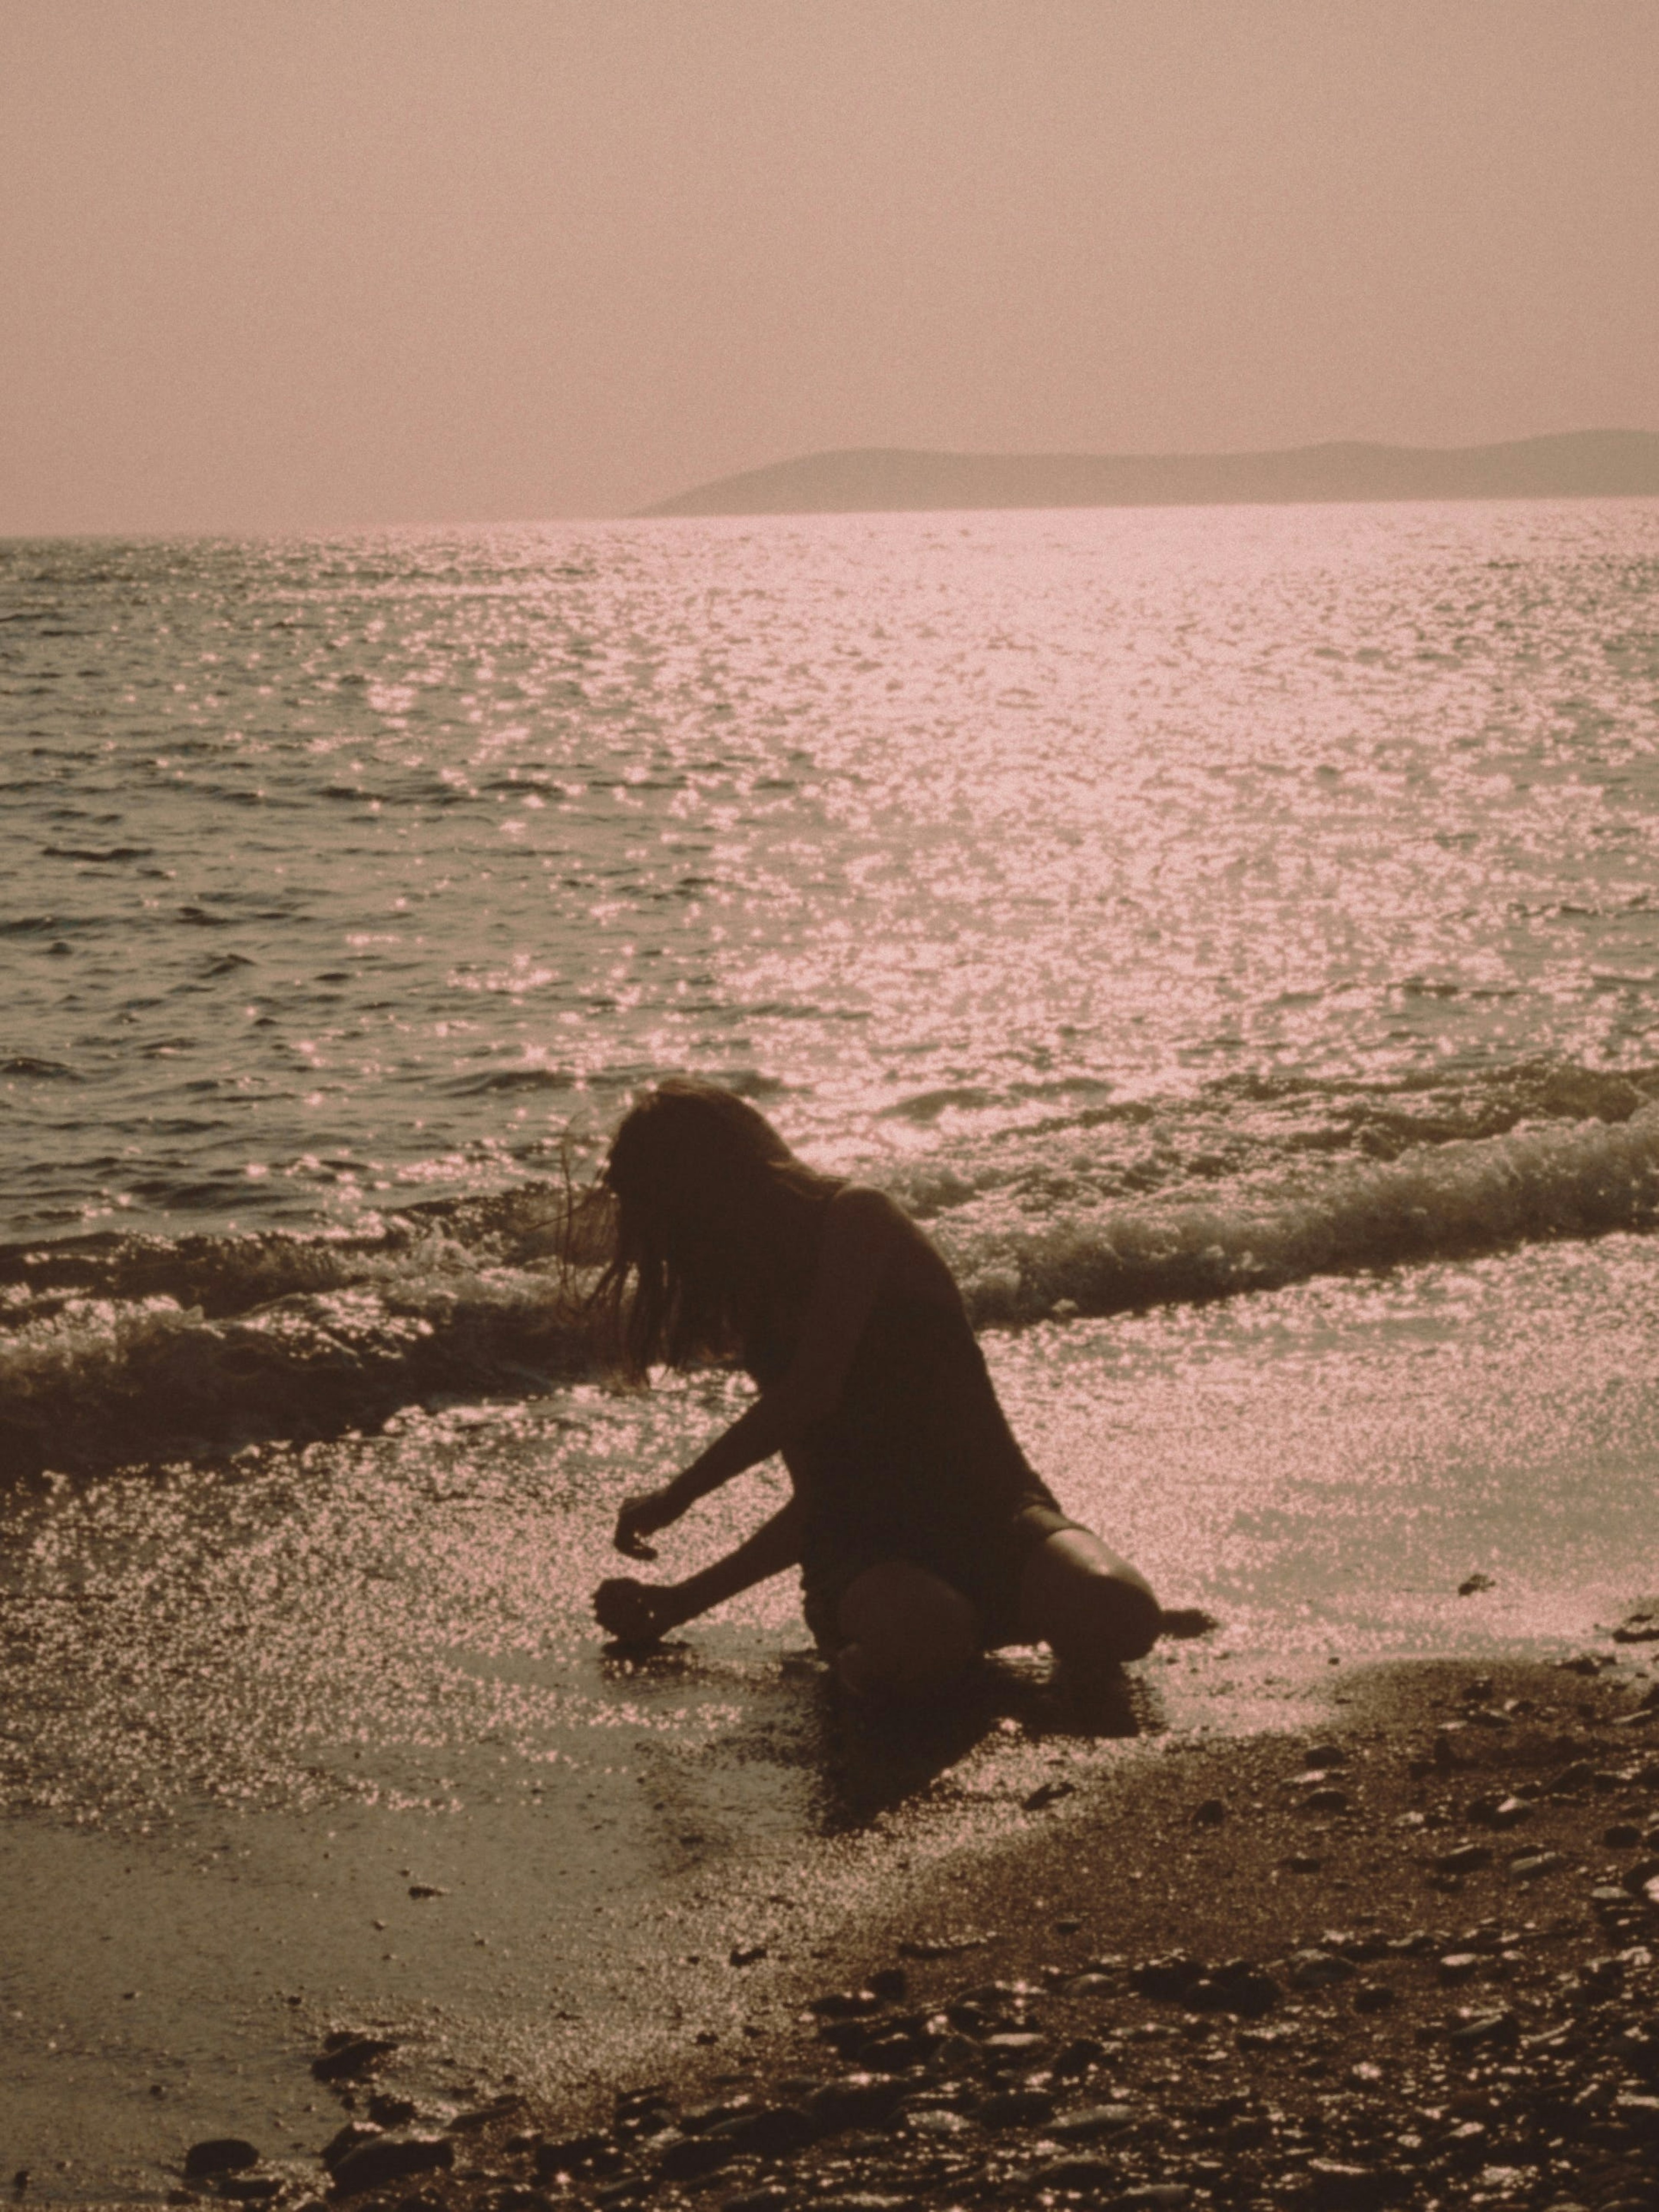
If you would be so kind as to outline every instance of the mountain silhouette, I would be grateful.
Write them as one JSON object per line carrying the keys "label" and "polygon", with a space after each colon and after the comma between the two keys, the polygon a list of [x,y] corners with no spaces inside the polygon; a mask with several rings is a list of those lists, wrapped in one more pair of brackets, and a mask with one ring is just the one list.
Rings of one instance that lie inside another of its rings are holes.
{"label": "mountain silhouette", "polygon": [[1273,452],[1193,455],[981,454],[866,447],[811,454],[721,477],[641,511],[656,517],[830,512],[1649,495],[1659,494],[1659,434],[1606,430],[1568,433],[1477,447],[1436,449],[1344,441]]}

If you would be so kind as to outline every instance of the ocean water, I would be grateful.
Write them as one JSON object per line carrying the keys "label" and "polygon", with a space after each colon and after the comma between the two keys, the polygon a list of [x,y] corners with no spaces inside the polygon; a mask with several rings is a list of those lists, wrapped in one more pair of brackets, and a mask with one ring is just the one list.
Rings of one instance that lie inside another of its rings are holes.
{"label": "ocean water", "polygon": [[[605,1655],[586,1613],[620,1491],[665,1475],[743,1402],[731,1377],[693,1376],[633,1398],[607,1389],[558,1291],[564,1207],[635,1088],[678,1069],[739,1087],[814,1161],[884,1184],[921,1215],[958,1270],[1018,1431],[1067,1504],[1223,1629],[1141,1669],[1117,1724],[1147,1741],[1304,1711],[1315,1676],[1391,1652],[1576,1650],[1659,1583],[1659,502],[1640,501],[633,522],[295,541],[0,545],[5,871],[0,888],[0,1458],[1,1856],[30,1909],[8,1963],[10,2075],[0,2127],[46,2193],[158,2186],[179,2131],[324,2136],[299,2024],[374,2012],[436,2051],[549,2080],[653,2017],[724,2017],[692,1968],[645,1973],[733,1903],[867,1883],[887,1821],[921,1851],[1005,1812],[1036,1774],[1122,1751],[1064,1716],[1034,1662],[1006,1662],[960,1740],[894,1751],[836,1711],[783,1583],[754,1593],[644,1667]],[[671,1534],[663,1569],[687,1567],[756,1519],[776,1484],[759,1474]],[[404,1873],[450,1891],[412,1929]]]}

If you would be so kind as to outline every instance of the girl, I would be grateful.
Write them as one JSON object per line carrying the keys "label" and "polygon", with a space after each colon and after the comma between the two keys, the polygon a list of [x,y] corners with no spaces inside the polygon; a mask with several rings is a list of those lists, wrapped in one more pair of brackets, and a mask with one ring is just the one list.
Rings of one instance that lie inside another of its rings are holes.
{"label": "girl", "polygon": [[1159,1633],[1160,1607],[1142,1576],[1066,1516],[1023,1455],[1002,1413],[953,1276],[933,1245],[898,1206],[879,1192],[820,1175],[796,1158],[763,1116],[734,1094],[696,1080],[672,1079],[633,1108],[617,1131],[603,1176],[617,1212],[615,1248],[597,1292],[633,1372],[735,1355],[759,1387],[750,1408],[672,1482],[623,1502],[614,1540],[625,1555],[654,1558],[648,1539],[737,1474],[780,1453],[792,1479],[793,1498],[735,1551],[682,1583],[654,1585],[626,1577],[601,1583],[594,1604],[601,1626],[623,1641],[647,1643],[763,1579],[799,1565],[807,1623],[848,1690],[921,1697],[946,1688],[988,1648],[1045,1640],[1067,1664],[1087,1669],[1143,1656]]}

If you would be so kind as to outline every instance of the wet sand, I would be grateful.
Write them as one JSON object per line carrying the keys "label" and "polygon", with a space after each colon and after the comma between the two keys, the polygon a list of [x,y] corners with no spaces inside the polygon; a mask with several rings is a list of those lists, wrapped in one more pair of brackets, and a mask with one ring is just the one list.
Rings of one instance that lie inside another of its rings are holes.
{"label": "wet sand", "polygon": [[1145,1738],[1116,1760],[1030,1786],[994,1832],[917,1851],[897,1819],[854,1844],[833,1893],[743,1891],[705,1917],[696,1963],[665,1961],[662,2013],[559,2090],[533,2094],[504,2072],[440,2087],[419,2047],[379,2050],[372,2013],[313,2024],[323,2102],[348,2132],[331,2160],[273,2157],[187,2183],[202,2196],[463,2208],[536,2212],[544,2204],[939,2207],[979,2203],[1376,2206],[1650,2207],[1659,2194],[1659,1695],[1651,1643],[1603,1644],[1566,1663],[1426,1662],[1345,1670],[1307,1726],[1227,1740]]}

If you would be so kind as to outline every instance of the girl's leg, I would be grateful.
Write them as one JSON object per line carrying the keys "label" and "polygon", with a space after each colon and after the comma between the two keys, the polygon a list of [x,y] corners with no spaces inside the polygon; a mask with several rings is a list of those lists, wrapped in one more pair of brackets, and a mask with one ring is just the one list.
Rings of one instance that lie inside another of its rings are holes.
{"label": "girl's leg", "polygon": [[881,1562],[860,1572],[840,1597],[836,1620],[843,1641],[834,1661],[843,1684],[855,1692],[923,1698],[945,1690],[965,1673],[981,1650],[981,1627],[975,1610],[965,1596],[938,1576],[912,1563],[896,1559]]}
{"label": "girl's leg", "polygon": [[1144,1656],[1158,1636],[1162,1616],[1158,1602],[1143,1576],[1086,1529],[1070,1528],[1049,1534],[1030,1554],[1022,1572],[1018,1601],[1022,1625],[1033,1640],[1046,1641],[1061,1661],[1085,1671]]}

